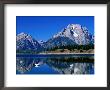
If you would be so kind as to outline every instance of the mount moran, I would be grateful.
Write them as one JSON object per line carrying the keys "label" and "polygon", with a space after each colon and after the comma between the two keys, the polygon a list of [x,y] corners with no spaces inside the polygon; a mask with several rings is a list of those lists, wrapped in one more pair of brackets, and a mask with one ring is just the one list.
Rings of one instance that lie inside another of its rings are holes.
{"label": "mount moran", "polygon": [[34,39],[31,35],[24,33],[23,32],[17,35],[16,38],[16,49],[19,50],[32,50],[41,51],[45,49],[52,48],[57,46],[61,46],[74,45],[83,45],[94,44],[94,35],[91,34],[87,28],[82,26],[83,25],[77,24],[68,24],[70,25],[66,25],[68,26],[60,31],[62,32],[59,32],[51,37],[50,39],[45,42],[41,41],[38,41]]}

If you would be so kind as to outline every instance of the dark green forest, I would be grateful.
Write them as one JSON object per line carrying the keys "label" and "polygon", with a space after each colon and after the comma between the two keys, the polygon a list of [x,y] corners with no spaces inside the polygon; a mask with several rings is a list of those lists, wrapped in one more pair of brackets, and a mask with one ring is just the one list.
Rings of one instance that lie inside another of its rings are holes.
{"label": "dark green forest", "polygon": [[75,49],[80,50],[85,50],[94,49],[94,45],[92,44],[88,44],[90,45],[74,45],[62,46],[58,46],[48,49],[45,50],[48,51],[54,51],[58,49],[63,49],[61,50],[66,49],[67,49],[71,51]]}

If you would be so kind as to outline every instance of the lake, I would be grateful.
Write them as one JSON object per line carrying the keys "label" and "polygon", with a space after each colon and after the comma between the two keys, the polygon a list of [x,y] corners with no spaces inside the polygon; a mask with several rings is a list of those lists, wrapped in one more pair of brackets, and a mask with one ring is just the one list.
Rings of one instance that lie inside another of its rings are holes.
{"label": "lake", "polygon": [[66,54],[62,55],[17,55],[16,58],[16,74],[21,75],[26,74],[24,75],[35,74],[37,75],[38,74],[46,75],[44,74],[54,74],[52,75],[59,74],[67,74],[65,75],[70,74],[68,75],[73,74],[73,75],[76,74],[94,74],[94,54],[74,54],[68,55],[70,54]]}

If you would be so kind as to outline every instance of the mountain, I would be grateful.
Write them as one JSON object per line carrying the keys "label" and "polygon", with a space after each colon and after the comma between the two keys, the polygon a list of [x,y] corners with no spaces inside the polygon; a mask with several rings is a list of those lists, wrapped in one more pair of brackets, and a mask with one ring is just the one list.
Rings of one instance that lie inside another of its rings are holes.
{"label": "mountain", "polygon": [[53,35],[52,39],[51,37],[47,42],[45,42],[43,46],[45,47],[43,48],[52,48],[56,46],[60,46],[73,45],[83,45],[94,44],[94,36],[90,33],[89,32],[87,28],[82,26],[79,24],[70,24],[60,32],[56,33],[58,34]]}
{"label": "mountain", "polygon": [[67,37],[77,44],[80,45],[86,45],[91,43],[92,42],[93,44],[94,40],[93,38],[95,37],[90,33],[89,32],[87,28],[82,26],[79,24],[69,24],[69,25],[60,32],[58,32],[55,36],[54,34],[53,38],[62,37]]}
{"label": "mountain", "polygon": [[16,38],[16,49],[19,50],[34,50],[38,51],[42,50],[42,46],[38,43],[38,41],[31,37],[33,36],[30,35],[25,33],[21,33],[17,35]]}
{"label": "mountain", "polygon": [[49,40],[45,41],[45,42],[41,40],[39,41],[38,41],[31,37],[33,36],[30,35],[25,33],[21,33],[16,36],[16,49],[19,50],[31,50],[40,51],[53,48],[56,47],[64,46],[75,45],[87,45],[92,44],[93,46],[94,42],[94,37],[89,31],[87,28],[82,26],[83,25],[77,24],[69,24],[69,25],[59,32],[51,37]]}
{"label": "mountain", "polygon": [[41,40],[39,40],[38,42],[42,47],[44,45],[45,41]]}
{"label": "mountain", "polygon": [[58,46],[56,47],[62,46],[73,45],[77,44],[76,43],[72,41],[72,40],[67,37],[63,37],[59,36],[58,37],[49,39],[48,41],[44,43],[43,47],[46,48],[52,48]]}

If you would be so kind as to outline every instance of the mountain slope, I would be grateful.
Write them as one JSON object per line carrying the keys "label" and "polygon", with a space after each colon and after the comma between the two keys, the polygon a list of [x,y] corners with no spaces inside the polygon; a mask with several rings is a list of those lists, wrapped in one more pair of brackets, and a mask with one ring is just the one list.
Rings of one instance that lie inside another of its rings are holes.
{"label": "mountain slope", "polygon": [[16,49],[19,50],[35,50],[39,51],[43,48],[42,47],[37,41],[38,40],[33,39],[32,36],[29,35],[24,33],[21,33],[17,35],[16,38]]}
{"label": "mountain slope", "polygon": [[59,37],[49,39],[45,44],[44,42],[44,48],[52,48],[58,46],[56,47],[62,46],[73,45],[77,44],[76,43],[72,41],[72,40],[67,37],[63,37],[59,36]]}

